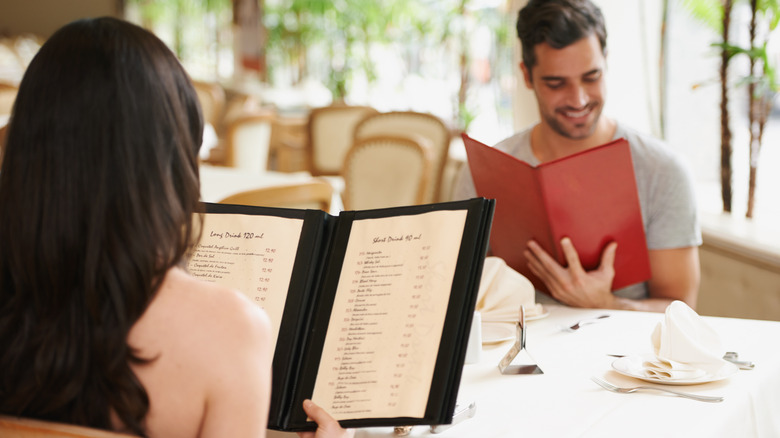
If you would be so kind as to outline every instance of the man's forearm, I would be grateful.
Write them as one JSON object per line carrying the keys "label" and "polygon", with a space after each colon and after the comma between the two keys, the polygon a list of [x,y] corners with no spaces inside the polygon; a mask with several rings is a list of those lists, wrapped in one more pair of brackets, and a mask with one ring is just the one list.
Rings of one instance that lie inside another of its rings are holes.
{"label": "man's forearm", "polygon": [[[652,312],[663,312],[674,299],[658,298],[651,298],[639,300],[620,297],[616,297],[614,301],[616,311],[617,310],[628,310]],[[690,306],[693,307],[691,303],[686,303]]]}

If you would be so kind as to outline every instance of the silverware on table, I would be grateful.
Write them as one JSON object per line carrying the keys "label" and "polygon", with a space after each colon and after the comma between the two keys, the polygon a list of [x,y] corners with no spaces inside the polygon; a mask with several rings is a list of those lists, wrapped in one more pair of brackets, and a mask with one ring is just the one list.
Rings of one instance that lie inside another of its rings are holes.
{"label": "silverware on table", "polygon": [[[744,370],[750,370],[754,369],[755,365],[752,361],[742,361],[738,360],[738,353],[734,352],[728,352],[724,354],[723,359],[732,363],[736,365],[739,369]],[[625,357],[625,355],[619,354],[611,354],[607,353],[607,357],[608,356],[619,358]]]}
{"label": "silverware on table", "polygon": [[755,365],[752,361],[743,361],[739,360],[739,356],[737,352],[728,352],[724,354],[723,359],[737,365],[739,369],[746,370],[750,370],[754,369]]}
{"label": "silverware on table", "polygon": [[632,393],[641,390],[651,390],[673,394],[677,396],[705,402],[720,402],[724,400],[724,397],[714,396],[708,396],[688,393],[652,386],[639,386],[627,388],[618,387],[610,383],[595,377],[591,377],[591,380],[607,390],[618,393]]}
{"label": "silverware on table", "polygon": [[604,314],[596,317],[584,319],[579,321],[572,325],[564,328],[564,330],[572,332],[580,329],[584,325],[595,323],[599,320],[607,318],[611,315],[608,314]]}

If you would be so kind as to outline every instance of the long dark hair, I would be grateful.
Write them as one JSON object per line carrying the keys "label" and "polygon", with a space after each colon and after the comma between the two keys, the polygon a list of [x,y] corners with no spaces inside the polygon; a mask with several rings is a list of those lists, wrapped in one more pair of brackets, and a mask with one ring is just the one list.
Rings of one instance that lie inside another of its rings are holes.
{"label": "long dark hair", "polygon": [[144,419],[149,409],[148,395],[130,368],[130,362],[148,362],[126,344],[129,330],[149,305],[168,270],[179,263],[198,236],[192,218],[198,209],[199,191],[197,153],[202,137],[202,117],[194,89],[177,59],[157,37],[137,26],[111,17],[76,21],[57,31],[42,47],[25,72],[11,116],[0,178],[0,413],[17,415],[111,429],[111,413],[115,412],[130,432],[144,436]]}

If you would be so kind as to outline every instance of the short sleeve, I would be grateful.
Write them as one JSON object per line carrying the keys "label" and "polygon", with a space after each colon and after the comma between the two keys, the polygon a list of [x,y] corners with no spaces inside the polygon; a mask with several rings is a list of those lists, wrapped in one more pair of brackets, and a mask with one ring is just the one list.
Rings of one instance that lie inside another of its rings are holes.
{"label": "short sleeve", "polygon": [[634,140],[637,144],[632,144],[632,153],[635,164],[635,169],[640,200],[642,206],[648,249],[668,249],[701,245],[701,233],[698,219],[697,206],[693,181],[690,171],[683,161],[663,143]]}

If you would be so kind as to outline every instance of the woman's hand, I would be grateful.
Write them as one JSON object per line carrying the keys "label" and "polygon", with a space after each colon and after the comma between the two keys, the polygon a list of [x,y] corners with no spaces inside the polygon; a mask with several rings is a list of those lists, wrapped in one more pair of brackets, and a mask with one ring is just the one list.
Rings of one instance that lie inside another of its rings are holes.
{"label": "woman's hand", "polygon": [[354,430],[348,429],[343,429],[337,421],[332,417],[322,408],[308,399],[303,402],[303,409],[309,417],[317,423],[318,426],[315,432],[298,432],[299,438],[352,438],[354,435]]}

